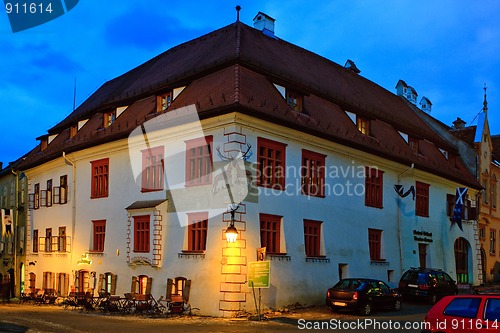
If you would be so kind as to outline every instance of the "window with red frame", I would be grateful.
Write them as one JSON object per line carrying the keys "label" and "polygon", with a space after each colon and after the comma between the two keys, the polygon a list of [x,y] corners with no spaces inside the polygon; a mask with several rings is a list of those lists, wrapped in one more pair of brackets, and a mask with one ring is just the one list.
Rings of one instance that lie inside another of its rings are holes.
{"label": "window with red frame", "polygon": [[197,213],[188,213],[188,252],[201,252],[206,250],[206,246],[208,226],[208,212],[201,212]]}
{"label": "window with red frame", "polygon": [[134,222],[134,252],[150,252],[150,215],[144,215],[142,216],[133,216]]}
{"label": "window with red frame", "polygon": [[142,192],[158,191],[163,190],[164,186],[164,147],[163,146],[159,147],[148,149],[142,151]]}
{"label": "window with red frame", "polygon": [[213,136],[207,136],[205,137],[186,141],[186,185],[189,186],[206,185],[212,183],[212,148]]}
{"label": "window with red frame", "polygon": [[281,216],[272,215],[268,214],[260,214],[260,223],[261,243],[261,247],[266,247],[266,252],[270,254],[281,254],[280,243]]}
{"label": "window with red frame", "polygon": [[382,230],[376,229],[368,229],[369,250],[370,254],[370,260],[374,261],[378,261],[383,260],[381,257],[381,252]]}
{"label": "window with red frame", "polygon": [[376,168],[370,167],[365,167],[365,205],[377,208],[383,208],[383,176],[384,172]]}
{"label": "window with red frame", "polygon": [[93,226],[93,247],[92,251],[97,252],[103,252],[104,250],[105,239],[106,229],[106,220],[94,220],[93,222],[92,220]]}
{"label": "window with red frame", "polygon": [[416,197],[415,206],[416,214],[417,216],[428,217],[429,215],[429,189],[430,185],[422,182],[417,181],[416,184]]}
{"label": "window with red frame", "polygon": [[325,155],[303,149],[302,152],[302,164],[301,175],[302,193],[306,195],[321,197],[324,197],[325,169]]}
{"label": "window with red frame", "polygon": [[286,150],[286,144],[263,138],[258,138],[258,155],[257,160],[259,173],[257,178],[258,186],[266,187],[283,190],[285,189]]}
{"label": "window with red frame", "polygon": [[304,231],[305,251],[307,257],[320,257],[321,233],[321,226],[322,222],[320,221],[308,220],[304,220]]}
{"label": "window with red frame", "polygon": [[91,198],[102,198],[108,196],[109,176],[109,158],[99,160],[91,162],[92,175],[91,192]]}

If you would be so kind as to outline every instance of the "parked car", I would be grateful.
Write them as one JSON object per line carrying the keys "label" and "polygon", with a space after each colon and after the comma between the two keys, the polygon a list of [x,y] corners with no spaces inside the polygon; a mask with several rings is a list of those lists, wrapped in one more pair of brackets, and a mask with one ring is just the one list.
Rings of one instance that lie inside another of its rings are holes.
{"label": "parked car", "polygon": [[404,273],[401,278],[399,284],[399,291],[404,298],[409,298],[411,297],[425,299],[432,304],[434,304],[441,298],[448,295],[455,295],[459,292],[457,286],[454,280],[446,273],[438,269],[426,269],[412,268]]}
{"label": "parked car", "polygon": [[427,333],[472,332],[476,333],[497,332],[500,330],[500,295],[484,294],[486,295],[462,295],[446,296],[433,306],[424,318],[424,329],[420,332]]}
{"label": "parked car", "polygon": [[342,310],[347,310],[356,311],[362,315],[370,315],[372,310],[386,308],[384,309],[401,310],[401,297],[398,292],[390,288],[387,284],[380,280],[361,278],[350,278],[343,279],[327,291],[326,298],[326,303],[333,311]]}

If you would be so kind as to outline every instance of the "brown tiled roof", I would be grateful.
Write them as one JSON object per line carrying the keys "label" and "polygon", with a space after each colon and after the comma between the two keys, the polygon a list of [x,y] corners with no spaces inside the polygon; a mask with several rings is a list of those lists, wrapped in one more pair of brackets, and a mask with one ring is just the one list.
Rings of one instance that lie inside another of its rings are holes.
{"label": "brown tiled roof", "polygon": [[449,131],[462,140],[466,142],[471,146],[474,147],[474,143],[476,132],[477,126],[469,126],[464,128],[456,129],[452,129]]}
{"label": "brown tiled roof", "polygon": [[500,162],[500,135],[491,135],[491,139],[493,151],[493,158],[498,162]]}
{"label": "brown tiled roof", "polygon": [[[329,60],[287,42],[267,36],[263,33],[238,22],[171,49],[123,75],[106,83],[68,117],[49,130],[49,134],[62,133],[42,152],[36,151],[28,156],[23,168],[38,165],[61,155],[62,151],[69,152],[126,137],[136,126],[156,115],[155,95],[159,92],[181,86],[187,86],[172,103],[169,110],[192,104],[196,105],[201,119],[224,113],[237,111],[268,120],[409,165],[414,162],[417,167],[463,183],[478,186],[474,177],[459,165],[457,169],[444,158],[437,148],[442,148],[456,153],[455,148],[439,136],[399,97],[367,79]],[[304,95],[304,113],[298,113],[291,110],[273,83],[288,87]],[[370,120],[372,136],[366,136],[360,133],[344,111],[354,112]],[[124,105],[130,105],[109,128],[102,129],[102,112]],[[422,140],[422,154],[413,153],[397,131],[404,132]],[[69,139],[69,126],[82,119],[90,119],[74,138]]]}

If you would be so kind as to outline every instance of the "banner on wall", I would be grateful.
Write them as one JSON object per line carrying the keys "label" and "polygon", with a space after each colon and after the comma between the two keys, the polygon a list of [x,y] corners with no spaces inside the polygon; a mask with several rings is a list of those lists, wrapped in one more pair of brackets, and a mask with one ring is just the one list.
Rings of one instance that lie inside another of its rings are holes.
{"label": "banner on wall", "polygon": [[462,224],[462,215],[464,203],[468,189],[466,188],[457,188],[456,190],[455,203],[453,212],[453,216],[451,218],[452,226],[455,222],[459,228],[463,231]]}
{"label": "banner on wall", "polygon": [[7,237],[12,237],[14,232],[13,227],[13,214],[12,210],[8,209],[1,209],[2,230],[2,239],[4,239]]}

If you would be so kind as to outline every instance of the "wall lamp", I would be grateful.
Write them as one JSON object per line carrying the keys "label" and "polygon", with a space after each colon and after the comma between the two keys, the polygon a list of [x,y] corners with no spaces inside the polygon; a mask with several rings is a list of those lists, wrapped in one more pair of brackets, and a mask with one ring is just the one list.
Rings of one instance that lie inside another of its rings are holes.
{"label": "wall lamp", "polygon": [[238,232],[234,225],[235,219],[235,212],[239,207],[239,205],[230,204],[228,208],[230,209],[231,218],[230,225],[225,231],[226,239],[228,243],[235,243],[237,239],[238,233]]}

